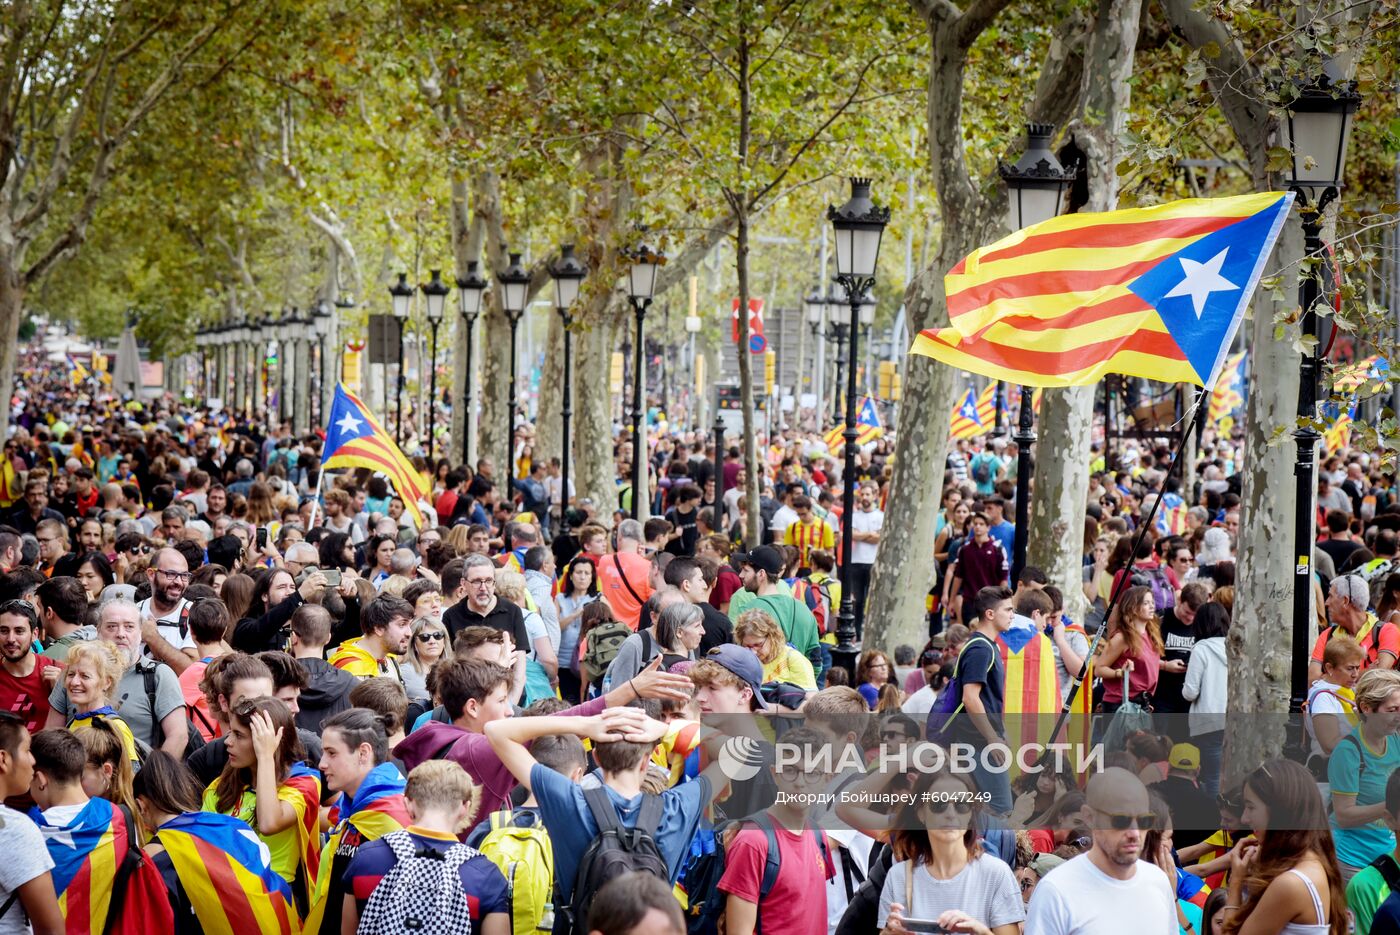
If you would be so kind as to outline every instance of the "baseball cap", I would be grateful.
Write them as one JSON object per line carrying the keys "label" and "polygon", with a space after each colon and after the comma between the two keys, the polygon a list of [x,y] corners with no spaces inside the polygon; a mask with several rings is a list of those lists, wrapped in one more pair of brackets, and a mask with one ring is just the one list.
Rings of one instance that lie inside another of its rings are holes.
{"label": "baseball cap", "polygon": [[785,563],[781,553],[771,546],[761,546],[748,552],[740,553],[734,557],[739,564],[747,564],[765,572],[771,577],[777,576],[782,570]]}
{"label": "baseball cap", "polygon": [[744,647],[734,644],[722,644],[713,648],[704,658],[721,666],[746,682],[752,690],[753,704],[757,709],[766,710],[770,707],[762,695],[763,667],[755,653]]}
{"label": "baseball cap", "polygon": [[1185,770],[1195,770],[1200,768],[1200,751],[1195,745],[1187,743],[1178,743],[1171,748],[1168,758],[1169,767]]}

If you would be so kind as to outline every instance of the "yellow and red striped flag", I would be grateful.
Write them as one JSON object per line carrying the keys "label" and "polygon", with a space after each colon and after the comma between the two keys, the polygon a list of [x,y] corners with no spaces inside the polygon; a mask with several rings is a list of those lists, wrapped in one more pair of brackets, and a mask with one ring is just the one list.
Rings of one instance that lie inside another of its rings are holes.
{"label": "yellow and red striped flag", "polygon": [[418,502],[429,492],[427,483],[361,400],[338,383],[326,427],[327,436],[322,459],[322,468],[367,468],[385,475],[404,503],[419,529],[423,528],[423,517]]}
{"label": "yellow and red striped flag", "polygon": [[1267,192],[1229,198],[1183,200],[1153,207],[1059,216],[1016,232],[965,257],[945,277],[950,327],[921,331],[912,350],[964,370],[1007,381],[1036,386],[1090,385],[1112,371],[1161,381],[1213,386],[1235,333],[1292,204],[1292,193]]}
{"label": "yellow and red striped flag", "polygon": [[950,417],[950,437],[954,439],[970,438],[987,433],[995,427],[995,384],[990,384],[974,399],[971,387],[967,390],[962,400],[955,408]]}
{"label": "yellow and red striped flag", "polygon": [[[858,413],[855,427],[857,432],[856,445],[862,446],[881,437],[883,433],[882,425],[876,408],[872,399],[866,396]],[[844,435],[845,427],[844,424],[831,428],[823,437],[829,451],[837,457],[844,452],[845,442]]]}

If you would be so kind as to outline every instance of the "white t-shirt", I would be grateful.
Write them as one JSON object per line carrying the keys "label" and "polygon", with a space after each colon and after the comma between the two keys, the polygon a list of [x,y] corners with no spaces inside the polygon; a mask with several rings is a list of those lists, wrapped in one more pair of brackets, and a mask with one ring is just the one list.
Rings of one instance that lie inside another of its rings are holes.
{"label": "white t-shirt", "polygon": [[870,854],[874,841],[862,832],[847,828],[828,828],[826,834],[831,846],[831,855],[835,868],[835,876],[827,881],[826,895],[828,914],[828,935],[834,935],[848,904],[846,863],[849,858],[852,890],[858,890],[866,875]]}
{"label": "white t-shirt", "polygon": [[1320,714],[1335,715],[1342,734],[1349,732],[1351,722],[1347,719],[1347,714],[1336,694],[1341,687],[1320,678],[1310,686],[1307,702],[1306,727],[1310,742],[1312,755],[1321,756],[1326,755],[1317,741],[1313,727],[1313,716]]}
{"label": "white t-shirt", "polygon": [[[0,904],[6,902],[15,891],[40,875],[53,869],[54,863],[49,854],[40,831],[32,820],[16,810],[0,805],[0,851],[8,856],[0,864]],[[30,935],[32,929],[17,899],[15,904],[0,919],[0,935]]]}
{"label": "white t-shirt", "polygon": [[1174,886],[1156,865],[1139,860],[1130,879],[1120,881],[1097,869],[1086,852],[1049,871],[1036,888],[1029,903],[1025,930],[1036,935],[1119,935],[1130,928],[1134,935],[1178,935]]}
{"label": "white t-shirt", "polygon": [[[181,618],[190,602],[183,597],[169,613],[156,618],[157,629],[162,638],[179,650],[197,648],[186,621],[184,636],[180,632]],[[147,616],[155,617],[155,612],[150,597],[136,606],[143,619]],[[143,642],[142,653],[145,658],[153,658]]]}
{"label": "white t-shirt", "polygon": [[775,512],[769,527],[779,538],[783,535],[789,526],[798,521],[799,517],[793,509],[784,504]]}
{"label": "white t-shirt", "polygon": [[[905,906],[904,917],[910,919],[935,920],[947,910],[961,910],[990,928],[1022,922],[1027,916],[1018,884],[1009,866],[998,858],[984,854],[972,860],[953,878],[945,880],[933,878],[925,864],[914,865],[911,861],[901,861],[892,865],[885,880],[880,899],[878,925],[885,927],[892,904],[912,902]],[[906,898],[906,875],[913,871],[912,901]],[[1040,935],[1038,928],[1028,928],[1029,932]]]}
{"label": "white t-shirt", "polygon": [[[857,507],[852,514],[852,533],[880,532],[884,518],[883,512],[877,509],[866,512]],[[874,564],[879,543],[864,542],[852,536],[852,564]]]}
{"label": "white t-shirt", "polygon": [[910,695],[901,706],[901,712],[913,716],[927,716],[931,710],[936,699],[936,694],[930,685],[926,685]]}

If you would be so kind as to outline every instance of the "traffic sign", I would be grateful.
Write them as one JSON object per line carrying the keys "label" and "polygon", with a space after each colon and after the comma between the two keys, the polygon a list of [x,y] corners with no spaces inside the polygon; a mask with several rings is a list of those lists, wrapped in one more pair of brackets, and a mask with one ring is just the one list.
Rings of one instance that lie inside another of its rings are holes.
{"label": "traffic sign", "polygon": [[751,353],[756,354],[764,353],[767,349],[768,345],[766,338],[763,334],[759,333],[749,335],[749,349]]}

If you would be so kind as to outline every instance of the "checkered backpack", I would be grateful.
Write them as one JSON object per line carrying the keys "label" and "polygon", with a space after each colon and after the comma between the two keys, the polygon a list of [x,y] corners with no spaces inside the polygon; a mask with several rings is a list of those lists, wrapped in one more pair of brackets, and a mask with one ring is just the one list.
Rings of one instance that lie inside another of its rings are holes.
{"label": "checkered backpack", "polygon": [[368,901],[357,930],[358,935],[397,935],[402,932],[417,935],[468,935],[472,932],[468,899],[462,887],[459,871],[462,864],[478,854],[476,850],[461,844],[454,844],[445,851],[417,846],[408,831],[396,831],[381,838],[396,855],[397,863],[379,882]]}

